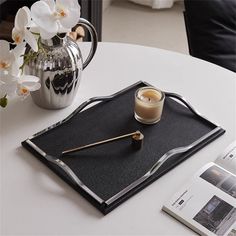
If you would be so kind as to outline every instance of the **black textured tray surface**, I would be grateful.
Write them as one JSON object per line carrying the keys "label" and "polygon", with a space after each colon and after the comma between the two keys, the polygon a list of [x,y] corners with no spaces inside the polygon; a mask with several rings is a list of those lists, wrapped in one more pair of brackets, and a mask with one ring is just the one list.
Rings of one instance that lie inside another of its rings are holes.
{"label": "black textured tray surface", "polygon": [[[170,98],[166,97],[161,121],[154,125],[144,125],[136,121],[133,114],[134,106],[134,92],[140,87],[145,85],[141,83],[107,102],[102,102],[82,112],[77,114],[67,122],[31,140],[35,144],[46,153],[61,159],[72,169],[83,183],[105,201],[145,174],[160,157],[168,151],[174,148],[188,145],[214,129],[216,126],[209,122],[196,116],[192,113],[183,105]],[[115,142],[95,147],[61,157],[61,151],[102,140],[131,132],[139,130],[145,135],[143,147],[141,150],[134,150],[131,145],[131,139],[125,139]],[[165,172],[187,157],[185,156],[177,156],[168,161],[159,171]]]}

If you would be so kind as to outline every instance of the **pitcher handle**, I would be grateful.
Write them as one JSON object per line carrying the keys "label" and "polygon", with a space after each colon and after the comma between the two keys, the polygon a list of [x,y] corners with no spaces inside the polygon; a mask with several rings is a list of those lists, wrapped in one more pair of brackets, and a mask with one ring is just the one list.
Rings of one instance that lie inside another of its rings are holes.
{"label": "pitcher handle", "polygon": [[76,26],[83,26],[88,30],[91,37],[91,48],[89,53],[86,59],[83,64],[83,69],[85,69],[92,59],[96,51],[98,42],[98,38],[97,33],[94,27],[90,22],[83,18],[81,18]]}

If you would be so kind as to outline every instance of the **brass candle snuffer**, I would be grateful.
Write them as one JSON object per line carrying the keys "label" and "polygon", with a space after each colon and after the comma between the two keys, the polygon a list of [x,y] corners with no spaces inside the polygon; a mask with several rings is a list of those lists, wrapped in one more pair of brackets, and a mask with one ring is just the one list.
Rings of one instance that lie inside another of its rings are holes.
{"label": "brass candle snuffer", "polygon": [[104,140],[89,144],[75,148],[63,151],[62,154],[63,155],[72,153],[89,148],[100,145],[105,144],[107,143],[116,141],[122,139],[130,137],[132,138],[132,146],[136,149],[141,149],[143,142],[144,136],[139,130],[131,133],[130,133],[118,136]]}

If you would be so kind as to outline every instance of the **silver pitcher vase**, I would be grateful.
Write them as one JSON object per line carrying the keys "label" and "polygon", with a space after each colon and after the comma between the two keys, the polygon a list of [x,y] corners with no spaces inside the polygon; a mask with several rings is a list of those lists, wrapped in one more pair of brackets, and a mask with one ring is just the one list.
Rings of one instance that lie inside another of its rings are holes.
{"label": "silver pitcher vase", "polygon": [[[29,61],[25,67],[25,74],[34,75],[40,78],[41,85],[40,89],[31,93],[32,98],[35,103],[41,107],[48,109],[60,109],[69,106],[72,102],[77,92],[80,83],[82,72],[91,61],[96,51],[98,42],[96,30],[90,22],[82,18],[80,18],[78,25],[86,27],[91,37],[91,48],[87,58],[84,62],[78,44],[68,36],[61,38],[56,36],[48,40],[41,40],[40,44],[43,49],[43,53],[38,53],[36,57]],[[30,48],[28,52],[30,52]]]}

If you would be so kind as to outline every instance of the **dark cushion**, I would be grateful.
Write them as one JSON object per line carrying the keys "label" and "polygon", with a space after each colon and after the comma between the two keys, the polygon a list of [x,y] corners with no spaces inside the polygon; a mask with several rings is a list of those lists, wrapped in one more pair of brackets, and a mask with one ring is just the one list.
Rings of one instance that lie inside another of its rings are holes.
{"label": "dark cushion", "polygon": [[184,15],[187,34],[190,55],[203,59],[221,66],[233,71],[236,72],[236,0],[185,0],[185,10]]}

